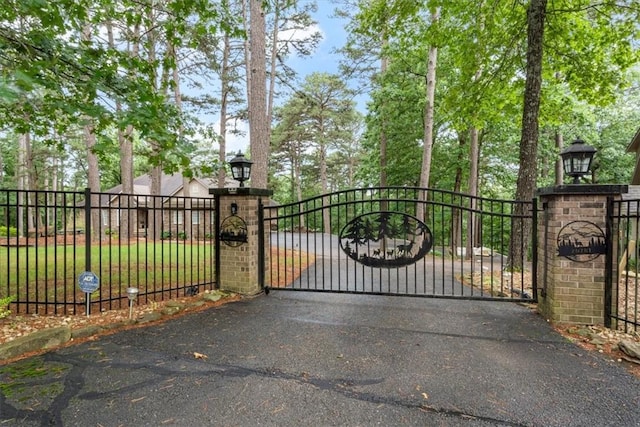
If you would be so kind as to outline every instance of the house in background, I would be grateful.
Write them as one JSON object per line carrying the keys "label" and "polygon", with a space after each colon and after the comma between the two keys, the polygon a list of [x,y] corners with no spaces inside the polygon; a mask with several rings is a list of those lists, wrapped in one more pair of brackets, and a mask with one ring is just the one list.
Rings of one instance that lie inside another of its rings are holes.
{"label": "house in background", "polygon": [[[133,194],[122,194],[122,184],[112,188],[100,194],[101,227],[104,234],[119,233],[123,216],[129,211],[133,237],[146,237],[149,229],[156,229],[158,237],[165,238],[172,237],[198,239],[212,236],[214,231],[214,200],[208,189],[217,187],[217,180],[212,178],[191,178],[185,181],[183,175],[178,173],[169,175],[163,173],[161,177],[161,190],[159,195],[151,195],[151,176],[148,174],[135,178],[133,184]],[[238,182],[228,177],[225,187],[238,187]],[[190,187],[185,191],[185,182]]]}

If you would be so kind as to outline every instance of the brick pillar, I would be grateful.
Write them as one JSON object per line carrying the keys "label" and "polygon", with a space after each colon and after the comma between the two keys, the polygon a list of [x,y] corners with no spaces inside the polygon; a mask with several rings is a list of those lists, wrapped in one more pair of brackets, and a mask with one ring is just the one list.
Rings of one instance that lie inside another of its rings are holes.
{"label": "brick pillar", "polygon": [[622,194],[627,192],[627,185],[583,185],[575,184],[538,189],[542,211],[538,216],[538,308],[541,314],[553,322],[591,325],[596,324],[604,324],[605,292],[605,244],[607,197],[613,197],[620,200]]}
{"label": "brick pillar", "polygon": [[[267,202],[272,193],[268,190],[248,188],[209,189],[216,198],[217,219],[220,225],[219,236],[219,252],[216,256],[218,267],[216,274],[217,284],[220,289],[247,295],[253,295],[262,291],[262,278],[267,277],[269,267],[268,230],[264,230],[264,235],[261,243],[259,236],[259,205]],[[245,242],[239,235],[246,231]],[[236,213],[232,212],[232,205],[237,209]]]}

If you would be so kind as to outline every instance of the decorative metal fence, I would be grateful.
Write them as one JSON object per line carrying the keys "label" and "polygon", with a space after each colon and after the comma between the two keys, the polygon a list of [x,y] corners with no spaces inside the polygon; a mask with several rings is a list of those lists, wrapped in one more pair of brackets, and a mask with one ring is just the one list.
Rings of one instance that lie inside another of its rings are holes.
{"label": "decorative metal fence", "polygon": [[87,296],[78,286],[78,277],[85,271],[93,272],[99,279],[99,288],[90,295],[90,312],[123,308],[128,305],[127,288],[138,287],[140,303],[156,301],[194,294],[202,290],[215,288],[215,229],[214,198],[187,197],[79,192],[0,190],[0,298],[11,297],[11,310],[18,313],[57,314],[77,314],[85,312]]}
{"label": "decorative metal fence", "polygon": [[263,217],[266,229],[270,230],[271,263],[276,266],[265,279],[267,289],[412,296],[417,297],[448,298],[536,302],[536,239],[520,242],[520,246],[512,248],[510,239],[513,234],[524,235],[524,227],[530,227],[536,237],[536,203],[486,199],[447,191],[406,187],[385,187],[345,190],[285,205],[263,207]]}
{"label": "decorative metal fence", "polygon": [[640,221],[640,200],[614,200],[610,198],[608,202],[607,215],[607,236],[609,241],[607,259],[605,298],[605,321],[608,326],[628,332],[637,330],[640,326],[639,305],[640,275],[639,261]]}

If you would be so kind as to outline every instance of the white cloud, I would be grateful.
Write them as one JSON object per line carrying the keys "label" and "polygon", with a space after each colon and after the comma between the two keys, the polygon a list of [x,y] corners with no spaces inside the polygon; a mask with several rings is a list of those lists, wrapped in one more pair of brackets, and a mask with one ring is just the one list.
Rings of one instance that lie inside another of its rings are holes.
{"label": "white cloud", "polygon": [[295,29],[285,30],[278,33],[278,37],[280,42],[300,41],[308,39],[313,35],[317,33],[321,34],[323,39],[325,38],[325,34],[322,30],[319,25],[315,24],[305,29]]}

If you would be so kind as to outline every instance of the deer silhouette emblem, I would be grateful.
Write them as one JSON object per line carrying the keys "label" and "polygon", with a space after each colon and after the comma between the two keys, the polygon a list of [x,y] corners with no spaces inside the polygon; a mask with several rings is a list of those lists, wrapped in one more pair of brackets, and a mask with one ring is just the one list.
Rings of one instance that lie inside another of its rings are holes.
{"label": "deer silhouette emblem", "polygon": [[403,255],[404,256],[411,256],[411,252],[413,248],[415,242],[413,240],[408,243],[409,244],[398,245],[396,248],[396,252],[397,256]]}

